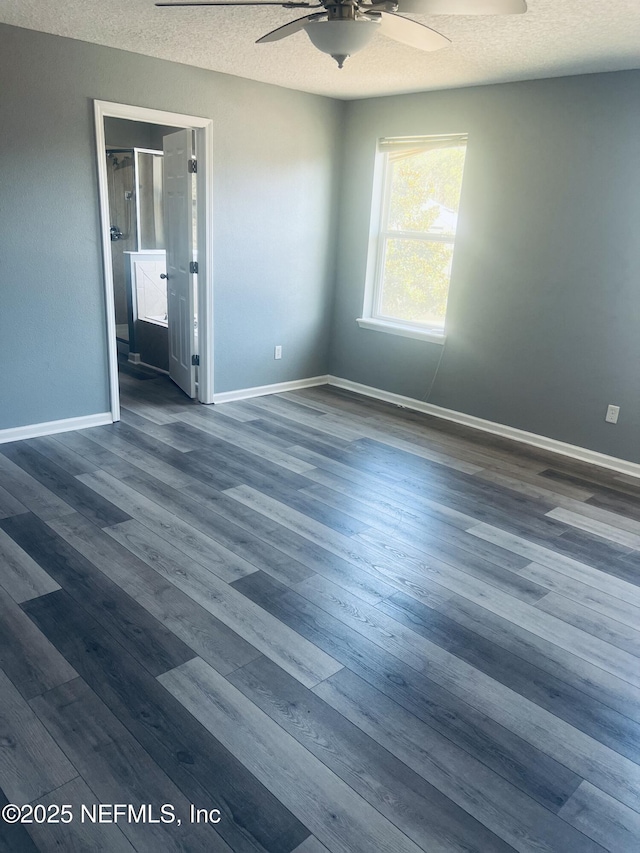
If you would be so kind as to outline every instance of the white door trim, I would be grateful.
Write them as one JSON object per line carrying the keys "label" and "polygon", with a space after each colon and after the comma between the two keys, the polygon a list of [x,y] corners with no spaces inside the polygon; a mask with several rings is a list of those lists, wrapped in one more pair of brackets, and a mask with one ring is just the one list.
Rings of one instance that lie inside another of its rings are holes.
{"label": "white door trim", "polygon": [[198,216],[198,348],[200,357],[197,397],[201,403],[212,403],[214,398],[213,339],[213,192],[212,184],[213,166],[213,120],[204,118],[131,105],[94,100],[94,109],[103,263],[111,413],[114,422],[120,420],[120,410],[113,273],[110,243],[110,228],[104,118],[112,117],[154,124],[195,129],[198,161],[197,182]]}

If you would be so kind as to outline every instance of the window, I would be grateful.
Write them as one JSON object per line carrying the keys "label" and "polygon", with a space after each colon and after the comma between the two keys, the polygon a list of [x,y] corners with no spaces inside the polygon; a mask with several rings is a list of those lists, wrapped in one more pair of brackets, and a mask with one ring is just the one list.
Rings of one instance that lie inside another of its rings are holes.
{"label": "window", "polygon": [[453,258],[467,136],[453,136],[383,139],[379,141],[370,253],[364,315],[357,323],[362,326],[409,336],[443,341],[447,303]]}

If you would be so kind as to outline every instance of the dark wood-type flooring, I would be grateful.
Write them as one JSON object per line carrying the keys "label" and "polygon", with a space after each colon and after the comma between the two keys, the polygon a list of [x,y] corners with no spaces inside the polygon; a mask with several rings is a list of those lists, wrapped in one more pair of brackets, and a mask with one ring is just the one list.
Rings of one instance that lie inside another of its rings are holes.
{"label": "dark wood-type flooring", "polygon": [[[0,824],[0,851],[312,853],[596,853],[634,853],[640,845],[640,481],[328,387],[209,407],[190,403],[166,378],[131,368],[121,374],[124,410],[119,424],[0,446],[0,785],[3,803],[73,806],[74,821],[67,824]],[[148,804],[156,820],[164,803],[173,806],[178,822],[82,822],[80,804]],[[221,812],[216,825],[190,822],[190,806]]]}

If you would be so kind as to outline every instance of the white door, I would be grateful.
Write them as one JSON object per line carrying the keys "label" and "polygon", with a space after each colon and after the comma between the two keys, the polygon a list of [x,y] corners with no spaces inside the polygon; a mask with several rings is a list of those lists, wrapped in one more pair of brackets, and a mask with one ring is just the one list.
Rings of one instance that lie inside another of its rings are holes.
{"label": "white door", "polygon": [[193,175],[189,170],[189,164],[192,158],[192,130],[182,130],[163,138],[163,194],[164,226],[166,249],[167,307],[169,339],[169,371],[171,379],[191,398],[195,398],[195,368],[191,362],[195,352],[195,305],[193,276],[189,269],[193,258],[193,218],[192,187]]}

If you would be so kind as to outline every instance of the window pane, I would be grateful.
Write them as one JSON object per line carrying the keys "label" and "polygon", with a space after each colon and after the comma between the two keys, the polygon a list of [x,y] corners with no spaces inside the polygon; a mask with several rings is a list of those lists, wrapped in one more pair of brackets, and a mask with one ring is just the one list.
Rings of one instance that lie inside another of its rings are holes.
{"label": "window pane", "polygon": [[388,168],[390,168],[388,230],[416,231],[455,235],[466,146],[462,145],[418,152],[403,152],[389,155]]}
{"label": "window pane", "polygon": [[139,250],[151,250],[164,248],[162,198],[162,183],[163,179],[162,170],[162,155],[138,152],[138,199],[140,214]]}
{"label": "window pane", "polygon": [[379,316],[420,324],[443,327],[445,318],[448,292],[453,254],[453,243],[393,238],[388,238],[385,243],[382,290]]}

